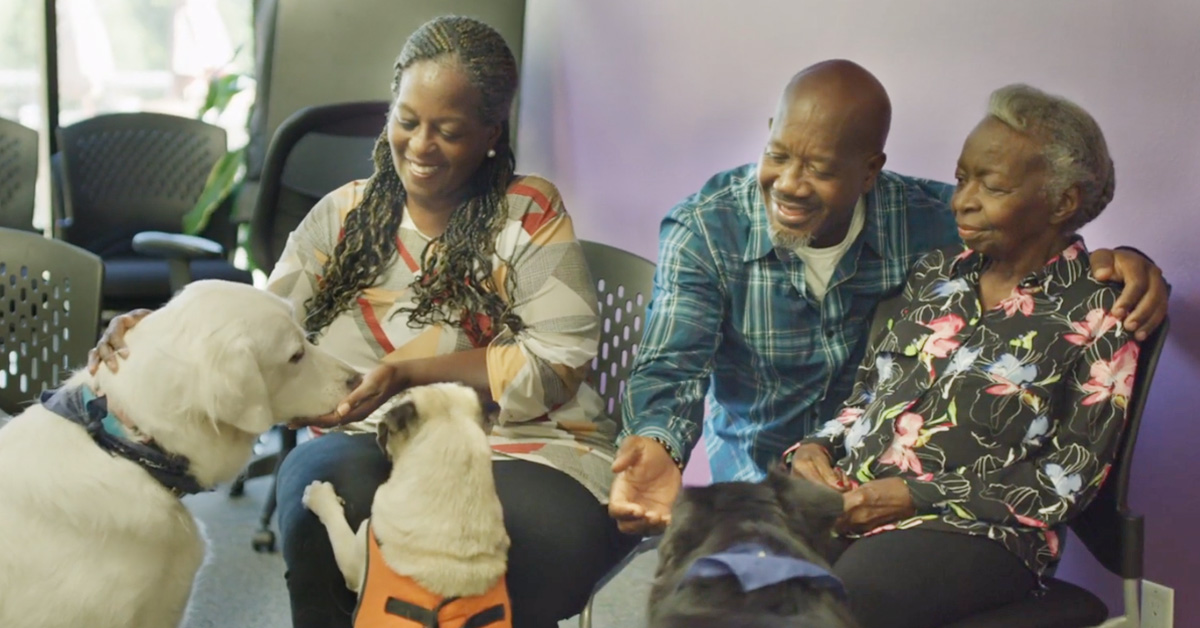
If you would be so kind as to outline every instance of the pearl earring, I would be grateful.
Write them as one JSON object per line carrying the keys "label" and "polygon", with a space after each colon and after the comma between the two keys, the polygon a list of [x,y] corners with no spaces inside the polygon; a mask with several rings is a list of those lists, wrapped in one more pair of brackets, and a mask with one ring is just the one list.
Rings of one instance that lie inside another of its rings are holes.
{"label": "pearl earring", "polygon": [[496,155],[496,151],[493,149],[489,149],[486,154],[488,158],[494,158]]}

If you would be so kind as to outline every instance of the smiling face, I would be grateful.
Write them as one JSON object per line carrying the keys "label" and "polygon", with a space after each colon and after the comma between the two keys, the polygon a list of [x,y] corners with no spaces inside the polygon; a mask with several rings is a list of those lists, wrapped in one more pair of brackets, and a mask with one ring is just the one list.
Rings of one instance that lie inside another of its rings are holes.
{"label": "smiling face", "polygon": [[758,176],[770,224],[772,242],[778,246],[793,248],[798,245],[822,247],[835,246],[845,238],[858,199],[872,187],[885,159],[879,147],[871,146],[856,129],[862,122],[856,108],[839,106],[835,99],[815,91],[785,97],[776,116],[772,121],[767,145],[759,161]]}
{"label": "smiling face", "polygon": [[1045,193],[1047,166],[1038,141],[989,116],[977,125],[965,141],[955,174],[957,184],[951,204],[955,214],[960,236],[966,245],[984,255],[998,259],[1020,258],[1022,252],[1044,246],[1062,236],[1062,211]]}
{"label": "smiling face", "polygon": [[468,197],[471,179],[500,137],[501,125],[488,123],[480,118],[481,95],[456,63],[445,58],[417,61],[403,71],[398,87],[396,99],[389,117],[388,134],[394,167],[408,195],[408,203],[430,212],[452,211]]}

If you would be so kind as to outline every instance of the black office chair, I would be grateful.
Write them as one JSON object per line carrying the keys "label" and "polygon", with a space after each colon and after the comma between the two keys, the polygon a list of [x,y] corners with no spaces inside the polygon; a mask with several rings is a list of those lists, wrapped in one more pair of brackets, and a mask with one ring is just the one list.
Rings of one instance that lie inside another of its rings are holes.
{"label": "black office chair", "polygon": [[1114,462],[1106,481],[1090,505],[1068,525],[1074,534],[1106,570],[1123,578],[1124,614],[1108,623],[1109,609],[1096,595],[1074,584],[1055,578],[1047,578],[1045,592],[953,624],[943,628],[1086,628],[1104,625],[1138,627],[1140,619],[1139,587],[1143,576],[1144,533],[1144,517],[1131,511],[1128,504],[1129,489],[1134,451],[1151,384],[1169,329],[1169,321],[1165,320],[1151,337],[1141,344],[1136,381],[1127,406],[1126,427]]}
{"label": "black office chair", "polygon": [[287,237],[320,199],[333,190],[350,181],[367,178],[375,171],[372,159],[375,142],[385,127],[389,105],[388,101],[360,101],[308,107],[296,112],[281,124],[268,149],[264,165],[258,199],[251,221],[249,255],[256,266],[269,274],[286,245]]}
{"label": "black office chair", "polygon": [[88,350],[94,346],[98,335],[103,267],[100,258],[77,247],[27,231],[0,228],[0,411],[14,415],[39,397],[41,391],[59,386],[76,369],[85,364]]}
{"label": "black office chair", "polygon": [[[60,163],[56,181],[62,192],[62,202],[55,207],[63,215],[56,217],[56,232],[68,242],[98,254],[104,261],[106,273],[104,309],[123,311],[139,307],[157,307],[169,299],[182,280],[212,278],[251,283],[251,273],[234,267],[224,255],[236,245],[236,228],[229,220],[227,207],[215,213],[202,235],[216,246],[185,238],[178,248],[162,247],[151,257],[135,251],[134,238],[144,232],[180,233],[183,216],[194,206],[214,165],[227,150],[225,130],[198,120],[155,112],[103,114],[59,129]],[[171,265],[162,255],[177,260],[173,286]]]}
{"label": "black office chair", "polygon": [[[353,180],[367,178],[375,172],[372,158],[375,143],[385,127],[389,103],[385,101],[364,101],[309,107],[298,111],[281,124],[268,149],[261,178],[258,199],[251,221],[249,249],[251,259],[257,267],[269,273],[282,252],[288,236],[321,198],[335,189]],[[283,459],[297,444],[297,431],[282,427],[280,452],[256,458],[231,488],[231,495],[242,495],[245,480],[273,474]],[[276,508],[273,486],[264,507],[258,531],[251,542],[256,551],[275,551],[275,536],[269,525]]]}
{"label": "black office chair", "polygon": [[0,118],[0,227],[34,232],[33,221],[35,201],[35,190],[38,167],[38,135],[36,131],[12,121]]}

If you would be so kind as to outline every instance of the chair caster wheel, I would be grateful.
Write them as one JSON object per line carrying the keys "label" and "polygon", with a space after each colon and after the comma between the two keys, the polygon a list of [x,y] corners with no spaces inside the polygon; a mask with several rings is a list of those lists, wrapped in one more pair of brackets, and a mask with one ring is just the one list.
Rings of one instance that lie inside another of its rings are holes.
{"label": "chair caster wheel", "polygon": [[253,548],[256,552],[263,553],[274,553],[276,550],[276,541],[274,532],[270,530],[259,530],[254,535],[252,541]]}
{"label": "chair caster wheel", "polygon": [[240,497],[244,495],[245,491],[245,478],[240,476],[230,485],[229,492],[229,497]]}

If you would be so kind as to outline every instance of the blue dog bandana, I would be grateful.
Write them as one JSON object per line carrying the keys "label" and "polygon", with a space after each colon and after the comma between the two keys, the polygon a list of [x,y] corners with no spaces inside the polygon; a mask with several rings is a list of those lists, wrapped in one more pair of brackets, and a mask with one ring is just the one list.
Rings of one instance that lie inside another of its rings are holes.
{"label": "blue dog bandana", "polygon": [[109,411],[105,397],[98,397],[87,385],[72,389],[60,389],[43,392],[40,399],[43,406],[55,414],[83,426],[98,446],[112,455],[122,457],[139,465],[162,485],[178,497],[206,491],[189,472],[189,462],[185,457],[172,454],[163,450],[153,441],[141,442],[130,439],[127,431],[119,419]]}
{"label": "blue dog bandana", "polygon": [[721,552],[696,559],[685,573],[681,583],[694,578],[707,578],[732,575],[737,578],[743,591],[747,592],[795,579],[807,579],[814,587],[829,590],[843,600],[846,596],[842,582],[827,570],[811,562],[792,556],[777,554],[760,543],[739,543]]}

